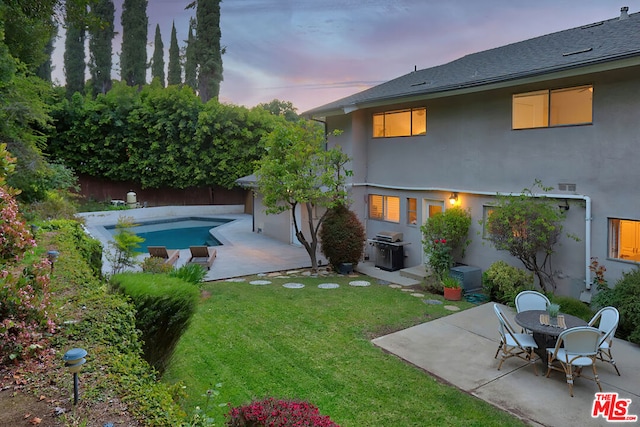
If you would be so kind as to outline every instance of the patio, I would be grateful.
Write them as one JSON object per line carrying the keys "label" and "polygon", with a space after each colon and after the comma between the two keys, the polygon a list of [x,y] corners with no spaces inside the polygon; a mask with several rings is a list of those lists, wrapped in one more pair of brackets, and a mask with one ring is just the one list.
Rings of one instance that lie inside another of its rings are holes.
{"label": "patio", "polygon": [[[533,369],[520,359],[512,358],[504,362],[501,371],[496,370],[499,362],[494,358],[499,340],[497,319],[493,309],[493,303],[488,303],[455,314],[374,339],[372,343],[443,380],[521,418],[530,425],[551,426],[603,426],[611,424],[602,417],[592,418],[591,413],[595,393],[599,391],[595,382],[579,377],[574,383],[574,398],[570,397],[564,374],[553,370],[549,378],[545,378],[546,368],[539,360],[538,365],[539,376],[535,376]],[[618,376],[611,365],[598,361],[597,368],[603,392],[617,392],[620,398],[631,399],[628,415],[640,415],[640,346],[614,338],[612,351],[622,375]],[[514,310],[503,305],[503,311],[513,320]]]}

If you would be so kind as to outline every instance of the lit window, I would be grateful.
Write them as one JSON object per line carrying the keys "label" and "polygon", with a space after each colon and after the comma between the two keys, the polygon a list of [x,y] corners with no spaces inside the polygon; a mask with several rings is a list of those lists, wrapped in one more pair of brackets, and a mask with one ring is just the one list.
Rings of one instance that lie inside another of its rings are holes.
{"label": "lit window", "polygon": [[417,199],[415,198],[407,198],[407,223],[412,225],[416,225],[417,223]]}
{"label": "lit window", "polygon": [[390,137],[409,136],[422,135],[426,134],[426,108],[417,108],[413,109],[400,110],[373,114],[373,137]]}
{"label": "lit window", "polygon": [[513,95],[512,118],[512,129],[522,129],[571,125],[588,124],[592,123],[592,117],[593,85],[553,90],[544,90]]}
{"label": "lit window", "polygon": [[619,259],[640,262],[640,221],[635,220],[609,219],[609,227],[610,231],[609,240],[609,257]]}
{"label": "lit window", "polygon": [[369,218],[399,223],[400,219],[400,201],[399,197],[375,195],[369,195]]}

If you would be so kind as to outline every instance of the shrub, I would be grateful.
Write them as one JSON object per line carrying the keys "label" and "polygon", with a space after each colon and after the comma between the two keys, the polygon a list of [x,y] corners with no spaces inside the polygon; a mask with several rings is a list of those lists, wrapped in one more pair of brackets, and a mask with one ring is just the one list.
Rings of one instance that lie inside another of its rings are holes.
{"label": "shrub", "polygon": [[188,326],[190,320],[195,311],[199,293],[196,287],[187,286],[183,280],[159,274],[137,273],[123,273],[112,276],[111,281],[112,286],[130,297],[137,311],[136,316],[136,327],[142,332],[143,351],[145,359],[162,374],[169,362],[179,339]]}
{"label": "shrub", "polygon": [[588,322],[592,318],[594,314],[592,309],[587,305],[578,299],[566,296],[554,296],[552,299],[553,302],[560,305],[560,311],[564,313],[572,315],[580,318]]}
{"label": "shrub", "polygon": [[226,425],[230,427],[338,427],[340,426],[334,422],[327,416],[320,415],[318,408],[311,404],[304,401],[286,400],[271,398],[267,398],[262,400],[251,402],[250,404],[231,409],[226,415],[228,419]]}
{"label": "shrub", "polygon": [[364,228],[355,213],[343,205],[338,205],[328,211],[319,234],[321,241],[321,248],[322,252],[327,258],[332,267],[337,270],[340,263],[351,263],[355,266],[362,257],[364,249],[364,244],[366,236]]}
{"label": "shrub", "polygon": [[511,306],[514,306],[515,297],[521,290],[533,289],[533,282],[534,284],[533,274],[526,271],[509,265],[503,261],[496,261],[482,274],[483,288],[484,292],[491,300]]}
{"label": "shrub", "polygon": [[464,256],[466,247],[470,244],[470,240],[468,236],[469,229],[471,225],[471,216],[470,211],[457,206],[435,214],[427,220],[425,224],[421,227],[424,251],[431,269],[439,278],[443,277],[456,260],[460,261]]}
{"label": "shrub", "polygon": [[173,266],[165,262],[164,258],[151,256],[144,259],[141,265],[143,272],[155,274],[167,274],[174,270]]}
{"label": "shrub", "polygon": [[208,271],[202,266],[197,264],[186,264],[177,269],[172,269],[168,276],[179,278],[187,282],[195,285],[199,285],[204,279]]}
{"label": "shrub", "polygon": [[607,306],[613,306],[617,308],[620,314],[620,320],[616,335],[621,338],[640,345],[640,269],[636,269],[629,272],[625,272],[622,277],[616,283],[614,288],[602,290],[594,296],[593,302],[596,308]]}

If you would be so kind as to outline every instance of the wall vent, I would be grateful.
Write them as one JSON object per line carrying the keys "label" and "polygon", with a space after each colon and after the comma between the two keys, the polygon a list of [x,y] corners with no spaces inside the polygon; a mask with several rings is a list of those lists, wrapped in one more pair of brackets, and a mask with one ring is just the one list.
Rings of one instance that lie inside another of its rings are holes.
{"label": "wall vent", "polygon": [[576,192],[576,188],[577,188],[576,184],[570,183],[558,183],[558,189],[559,191]]}

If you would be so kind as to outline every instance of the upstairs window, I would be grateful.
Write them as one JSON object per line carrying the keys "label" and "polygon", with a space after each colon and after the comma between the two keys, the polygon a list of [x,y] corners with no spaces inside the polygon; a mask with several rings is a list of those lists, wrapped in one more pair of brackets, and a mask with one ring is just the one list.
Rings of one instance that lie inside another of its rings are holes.
{"label": "upstairs window", "polygon": [[512,118],[512,129],[523,129],[572,125],[592,124],[593,85],[551,90],[543,90],[513,95]]}
{"label": "upstairs window", "polygon": [[422,135],[426,134],[426,108],[415,108],[411,109],[401,110],[380,113],[373,114],[373,137],[378,138]]}
{"label": "upstairs window", "polygon": [[375,195],[369,195],[369,218],[372,219],[387,221],[398,223],[400,222],[400,198],[398,197]]}

